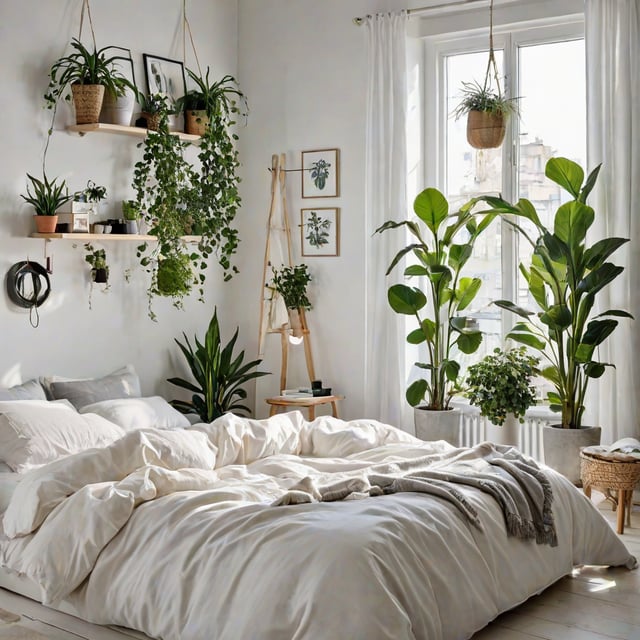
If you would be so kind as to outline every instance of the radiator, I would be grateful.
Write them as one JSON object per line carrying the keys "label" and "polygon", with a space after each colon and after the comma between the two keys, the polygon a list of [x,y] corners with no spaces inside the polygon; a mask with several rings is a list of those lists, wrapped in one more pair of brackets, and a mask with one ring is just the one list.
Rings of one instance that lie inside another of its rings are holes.
{"label": "radiator", "polygon": [[[525,414],[525,423],[520,426],[518,447],[521,451],[539,461],[544,462],[542,439],[542,427],[558,422],[558,415],[553,413],[545,407],[535,407]],[[486,440],[486,419],[481,416],[477,408],[467,405],[455,404],[462,410],[461,421],[461,446],[472,446]]]}

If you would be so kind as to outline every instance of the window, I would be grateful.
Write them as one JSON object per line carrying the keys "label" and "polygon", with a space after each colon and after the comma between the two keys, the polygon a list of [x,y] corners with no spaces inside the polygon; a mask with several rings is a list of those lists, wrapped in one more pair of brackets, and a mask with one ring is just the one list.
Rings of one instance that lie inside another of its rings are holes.
{"label": "window", "polygon": [[[466,117],[456,121],[451,115],[459,100],[459,93],[463,81],[483,80],[488,58],[487,36],[478,39],[453,37],[427,43],[426,86],[435,84],[431,69],[437,69],[436,84],[438,91],[425,93],[425,111],[427,118],[424,147],[426,184],[438,186],[447,197],[453,210],[474,196],[484,194],[501,194],[506,200],[515,201],[521,197],[531,200],[543,221],[549,222],[560,201],[560,189],[546,179],[544,172],[546,161],[553,156],[566,156],[586,166],[586,101],[583,23],[574,19],[563,25],[526,27],[502,31],[494,29],[494,44],[503,89],[509,95],[519,96],[520,118],[512,118],[503,144],[500,149],[475,150],[466,141]],[[475,360],[501,345],[514,320],[490,302],[502,298],[513,300],[526,307],[533,308],[525,283],[518,274],[519,261],[528,262],[532,249],[507,223],[496,220],[480,239],[467,266],[467,274],[482,278],[483,285],[471,311],[485,335],[480,351],[469,357]]]}

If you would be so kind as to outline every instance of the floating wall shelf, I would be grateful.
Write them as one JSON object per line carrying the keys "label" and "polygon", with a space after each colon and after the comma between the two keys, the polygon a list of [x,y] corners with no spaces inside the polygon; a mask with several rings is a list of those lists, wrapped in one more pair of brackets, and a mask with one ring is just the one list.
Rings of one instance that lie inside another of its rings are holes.
{"label": "floating wall shelf", "polygon": [[[153,235],[123,234],[111,234],[75,233],[32,233],[30,237],[48,240],[58,239],[82,241],[90,241],[88,240],[101,241],[156,241],[157,237]],[[193,243],[199,242],[201,236],[191,235],[186,236],[182,236],[181,239],[186,242]]]}
{"label": "floating wall shelf", "polygon": [[[70,132],[78,133],[82,136],[88,133],[100,132],[104,133],[120,135],[126,135],[141,138],[146,137],[148,130],[144,128],[102,123],[94,123],[90,124],[70,125],[65,129]],[[192,142],[196,142],[200,140],[200,136],[181,132],[170,132],[177,136],[182,140]]]}

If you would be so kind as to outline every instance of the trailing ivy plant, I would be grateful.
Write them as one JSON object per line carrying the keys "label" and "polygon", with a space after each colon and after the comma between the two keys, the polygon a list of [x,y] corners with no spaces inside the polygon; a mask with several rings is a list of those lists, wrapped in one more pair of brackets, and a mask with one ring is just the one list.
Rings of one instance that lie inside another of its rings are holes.
{"label": "trailing ivy plant", "polygon": [[[185,151],[190,145],[169,132],[167,117],[169,106],[164,103],[158,132],[149,132],[144,142],[139,145],[144,149],[143,158],[135,166],[133,184],[136,194],[136,202],[152,235],[158,238],[158,244],[152,250],[146,242],[138,246],[138,256],[151,275],[151,284],[149,290],[149,316],[156,319],[150,305],[154,295],[169,295],[180,309],[184,297],[190,294],[194,286],[198,288],[199,298],[203,302],[205,275],[209,259],[213,254],[222,268],[224,281],[228,281],[239,270],[231,263],[238,246],[238,231],[232,226],[241,201],[238,190],[239,177],[237,171],[239,164],[235,142],[238,136],[230,130],[234,124],[233,115],[239,111],[234,100],[227,95],[227,91],[220,91],[217,106],[207,106],[209,123],[201,139],[195,166],[185,158]],[[165,288],[160,264],[170,265],[172,287]],[[197,246],[187,249],[180,237],[186,235],[199,235]],[[233,94],[240,93],[236,89],[228,90]]]}

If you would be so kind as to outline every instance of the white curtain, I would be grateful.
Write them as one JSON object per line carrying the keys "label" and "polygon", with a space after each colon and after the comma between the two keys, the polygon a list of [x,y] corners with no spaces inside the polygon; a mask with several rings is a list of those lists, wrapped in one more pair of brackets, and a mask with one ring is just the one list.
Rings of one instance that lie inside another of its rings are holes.
{"label": "white curtain", "polygon": [[397,266],[392,277],[385,278],[385,271],[395,255],[407,242],[402,230],[391,230],[374,235],[375,230],[389,219],[401,220],[407,216],[406,186],[407,182],[406,136],[407,74],[406,49],[407,12],[369,15],[365,20],[368,42],[368,68],[367,81],[365,202],[366,222],[366,308],[365,412],[367,416],[413,432],[412,415],[405,399],[405,339],[404,318],[393,312],[387,301],[387,290],[392,278],[401,277],[401,270]]}
{"label": "white curtain", "polygon": [[612,256],[612,262],[625,267],[625,271],[597,297],[598,308],[602,311],[613,308],[625,309],[634,315],[635,321],[620,319],[619,326],[600,349],[600,360],[615,364],[615,369],[609,368],[593,387],[596,393],[587,398],[588,424],[597,424],[603,427],[602,441],[607,444],[625,436],[640,437],[640,128],[640,14],[637,0],[585,0],[585,37],[587,64],[587,102],[588,164],[591,169],[602,162],[598,185],[589,201],[596,211],[597,236],[629,237],[630,242]]}

